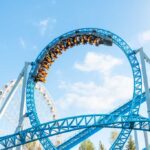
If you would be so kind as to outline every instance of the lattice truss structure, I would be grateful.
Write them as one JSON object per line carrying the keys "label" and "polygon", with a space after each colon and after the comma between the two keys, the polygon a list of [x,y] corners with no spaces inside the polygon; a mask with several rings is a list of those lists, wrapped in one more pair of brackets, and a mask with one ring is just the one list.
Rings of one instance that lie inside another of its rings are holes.
{"label": "lattice truss structure", "polygon": [[[79,29],[66,33],[55,39],[46,46],[41,52],[35,61],[31,65],[32,67],[28,75],[28,78],[26,86],[26,109],[27,109],[25,114],[29,119],[32,127],[27,129],[21,130],[15,133],[6,136],[0,137],[0,149],[8,149],[34,141],[39,140],[45,150],[66,150],[70,149],[81,142],[97,132],[105,128],[116,128],[121,129],[119,136],[109,149],[118,150],[122,149],[131,133],[132,130],[137,130],[150,131],[150,119],[143,117],[139,115],[139,111],[140,105],[148,99],[149,91],[147,90],[142,94],[142,76],[140,67],[136,55],[136,53],[141,50],[132,50],[128,44],[121,38],[117,35],[109,31],[101,29],[93,28],[82,28],[84,29]],[[114,44],[120,48],[127,58],[130,64],[132,71],[134,84],[133,97],[126,103],[115,110],[109,114],[97,114],[76,116],[60,119],[55,119],[52,121],[44,123],[41,123],[38,115],[35,103],[35,90],[38,82],[46,82],[46,77],[48,74],[48,70],[54,62],[58,57],[60,55],[69,48],[76,46],[81,44],[88,44],[98,46],[103,45],[107,46],[111,46]],[[77,130],[81,131],[69,139],[57,146],[54,145],[49,138],[61,134],[70,132]],[[144,59],[145,59],[149,62],[149,58],[143,55]]]}

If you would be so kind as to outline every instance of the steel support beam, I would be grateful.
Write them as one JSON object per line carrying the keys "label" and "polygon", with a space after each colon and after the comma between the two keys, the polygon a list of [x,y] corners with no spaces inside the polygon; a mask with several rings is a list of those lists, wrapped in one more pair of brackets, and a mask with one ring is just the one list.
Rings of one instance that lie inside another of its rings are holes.
{"label": "steel support beam", "polygon": [[[110,128],[114,128],[125,129],[125,131],[133,129],[134,130],[141,130],[150,131],[150,119],[145,118],[138,116],[134,116],[129,120],[127,120],[128,116],[117,116],[120,118],[112,124],[112,119],[113,121],[114,117],[113,115],[109,115],[101,114],[103,115],[95,114],[90,114],[92,115],[87,115],[68,117],[69,118],[60,119],[42,124],[36,127],[29,128],[25,130],[23,130],[12,135],[9,135],[4,137],[0,137],[0,148],[2,149],[6,149],[15,147],[21,145],[34,141],[48,137],[61,134],[63,133],[67,133],[72,131],[84,129],[89,128],[97,127]],[[98,124],[97,120],[100,120],[106,117],[106,116],[110,118],[110,121],[108,121],[104,120],[103,122],[99,123]]]}
{"label": "steel support beam", "polygon": [[0,110],[0,119],[2,117],[10,102],[12,97],[13,97],[14,94],[17,89],[22,78],[24,73],[24,69],[26,68],[23,68],[23,69],[19,75],[18,78],[15,83],[14,86],[7,97]]}
{"label": "steel support beam", "polygon": [[[23,123],[25,115],[25,111],[26,97],[26,88],[27,78],[28,68],[31,63],[27,62],[25,62],[25,64],[23,72],[23,79],[22,90],[21,101],[20,105],[19,118],[18,126],[17,127],[15,133],[19,131],[23,130]],[[18,146],[20,147],[16,147],[16,150],[22,150],[22,146]]]}
{"label": "steel support beam", "polygon": [[[146,95],[146,99],[147,109],[149,119],[150,117],[150,99],[149,90],[148,81],[146,69],[145,57],[148,62],[149,60],[148,56],[147,58],[146,55],[144,53],[143,48],[140,48],[139,51],[140,55],[141,63],[142,72],[144,85]],[[149,142],[147,133],[144,132],[145,145],[147,150],[150,150],[149,146]]]}
{"label": "steel support beam", "polygon": [[139,150],[139,145],[137,132],[138,131],[134,130],[134,134],[135,144],[136,150]]}

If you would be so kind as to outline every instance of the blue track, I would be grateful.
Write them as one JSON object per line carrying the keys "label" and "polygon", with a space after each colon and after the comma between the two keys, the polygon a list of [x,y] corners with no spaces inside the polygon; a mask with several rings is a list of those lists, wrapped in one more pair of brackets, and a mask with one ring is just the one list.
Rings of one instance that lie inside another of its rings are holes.
{"label": "blue track", "polygon": [[[27,114],[30,120],[32,127],[31,129],[28,129],[16,134],[0,138],[0,144],[4,146],[5,148],[12,147],[30,142],[36,140],[40,140],[41,143],[46,150],[67,150],[71,148],[76,145],[105,127],[112,128],[122,128],[122,129],[117,139],[111,147],[112,150],[117,149],[122,149],[128,138],[132,130],[133,129],[142,130],[149,130],[142,125],[149,125],[149,119],[143,118],[138,115],[140,104],[145,101],[145,97],[142,93],[142,80],[141,73],[138,61],[135,55],[135,53],[124,40],[117,35],[109,31],[101,29],[93,28],[82,28],[84,29],[79,29],[66,33],[55,39],[46,46],[41,52],[37,58],[32,64],[31,70],[29,74],[26,91],[26,98]],[[45,130],[45,125],[54,124],[58,121],[54,122],[47,123],[44,125],[40,123],[40,121],[36,112],[34,93],[35,85],[36,83],[33,77],[37,74],[39,67],[40,62],[43,60],[49,49],[51,49],[61,41],[78,35],[82,35],[86,34],[90,35],[95,34],[99,37],[104,39],[111,38],[113,43],[120,48],[127,58],[130,64],[132,71],[134,83],[133,88],[133,95],[132,100],[127,103],[121,107],[117,109],[108,115],[94,115],[88,116],[95,119],[96,116],[98,116],[91,125],[91,120],[85,120],[86,116],[80,116],[72,117],[72,122],[68,122],[68,118],[62,119],[64,123],[58,123],[53,126],[57,132],[59,134],[76,130],[82,129],[82,131],[73,137],[69,139],[57,147],[54,146],[48,137],[57,134],[52,134],[49,129],[53,129],[52,126],[49,126],[48,133]],[[78,124],[73,124],[75,126],[71,126],[74,120]],[[79,124],[83,121],[85,121],[83,126]],[[13,139],[14,137],[18,139],[18,143]],[[141,124],[141,126],[137,129],[137,124]],[[30,137],[27,141],[27,135]],[[84,120],[78,121],[79,118]],[[60,132],[65,130],[65,132]],[[65,127],[64,129],[64,125],[65,123]]]}

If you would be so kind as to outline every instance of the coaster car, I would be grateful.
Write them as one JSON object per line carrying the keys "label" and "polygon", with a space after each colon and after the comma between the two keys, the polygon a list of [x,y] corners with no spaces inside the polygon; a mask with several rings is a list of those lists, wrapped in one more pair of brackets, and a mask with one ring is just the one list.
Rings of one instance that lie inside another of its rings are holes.
{"label": "coaster car", "polygon": [[39,82],[38,81],[45,83],[46,82],[45,78],[40,77],[42,78],[36,77],[35,78],[35,82]]}
{"label": "coaster car", "polygon": [[88,43],[87,42],[87,36],[86,35],[82,35],[81,39],[81,43],[84,44]]}
{"label": "coaster car", "polygon": [[37,74],[39,75],[34,76],[34,81],[36,82],[41,81],[39,82],[44,82],[45,83],[46,82],[45,77],[42,77],[44,76]]}
{"label": "coaster car", "polygon": [[100,46],[98,45],[103,44],[103,40],[99,37],[98,37],[94,40],[94,44],[97,46]]}
{"label": "coaster car", "polygon": [[106,37],[108,38],[103,39],[103,43],[108,46],[112,46],[113,42],[112,43],[112,38],[110,37]]}
{"label": "coaster car", "polygon": [[81,36],[78,35],[74,37],[74,42],[77,46],[78,45],[81,43]]}
{"label": "coaster car", "polygon": [[45,69],[41,68],[38,70],[38,74],[40,74],[46,77],[48,73],[47,73]]}
{"label": "coaster car", "polygon": [[41,64],[41,66],[42,68],[49,69],[50,64],[46,61],[43,61]]}
{"label": "coaster car", "polygon": [[56,54],[57,54],[61,55],[62,53],[62,51],[58,48],[55,49]]}
{"label": "coaster car", "polygon": [[65,51],[68,47],[67,41],[66,40],[62,40],[60,44],[61,49]]}
{"label": "coaster car", "polygon": [[69,37],[67,40],[67,45],[70,46],[71,46],[71,41]]}
{"label": "coaster car", "polygon": [[90,35],[88,38],[88,43],[90,44],[94,44],[94,41],[95,39],[93,35]]}
{"label": "coaster car", "polygon": [[56,58],[57,60],[57,54],[55,53],[55,49],[54,49],[50,51],[49,54],[50,58],[54,61]]}
{"label": "coaster car", "polygon": [[46,62],[51,63],[53,62],[50,56],[48,55],[46,55],[44,59],[44,61],[48,61]]}

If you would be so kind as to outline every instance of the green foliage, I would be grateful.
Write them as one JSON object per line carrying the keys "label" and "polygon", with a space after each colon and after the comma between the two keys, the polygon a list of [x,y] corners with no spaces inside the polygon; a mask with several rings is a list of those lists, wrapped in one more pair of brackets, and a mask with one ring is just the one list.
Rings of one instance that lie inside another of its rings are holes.
{"label": "green foliage", "polygon": [[113,143],[116,139],[118,136],[118,132],[115,130],[111,132],[110,139],[111,143]]}
{"label": "green foliage", "polygon": [[134,141],[131,136],[130,137],[126,146],[126,150],[136,150]]}
{"label": "green foliage", "polygon": [[80,144],[79,149],[80,150],[95,150],[93,143],[89,140],[86,140]]}
{"label": "green foliage", "polygon": [[105,150],[105,148],[101,141],[99,143],[99,150]]}
{"label": "green foliage", "polygon": [[42,150],[41,146],[40,146],[39,142],[33,142],[26,144],[24,147],[25,150]]}
{"label": "green foliage", "polygon": [[[80,144],[79,149],[80,150],[95,150],[94,144],[89,140],[86,140]],[[133,141],[132,136],[130,136],[130,137],[125,148],[125,150],[136,150],[134,140]],[[112,141],[113,142],[118,136],[118,132],[114,130],[111,134],[110,138]],[[103,145],[101,141],[100,140],[98,150],[106,150],[105,146]]]}

